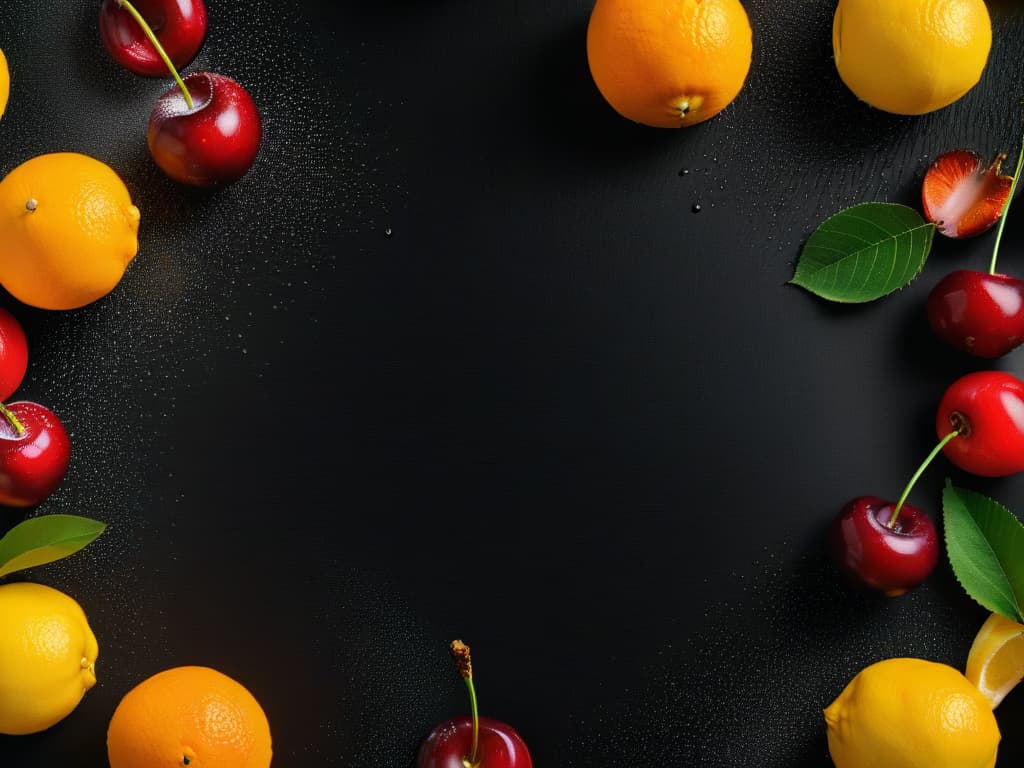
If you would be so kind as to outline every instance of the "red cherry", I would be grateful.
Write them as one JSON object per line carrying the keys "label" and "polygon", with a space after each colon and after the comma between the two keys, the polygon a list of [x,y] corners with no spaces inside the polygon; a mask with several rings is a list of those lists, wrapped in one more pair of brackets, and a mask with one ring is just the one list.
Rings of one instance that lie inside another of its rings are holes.
{"label": "red cherry", "polygon": [[[420,746],[416,761],[416,768],[466,768],[472,742],[472,717],[464,716],[441,723],[435,727]],[[507,724],[485,717],[479,717],[479,742],[476,765],[482,768],[532,768],[532,762],[526,746],[519,734]]]}
{"label": "red cherry", "polygon": [[[136,9],[146,20],[174,65],[180,69],[191,63],[203,44],[207,28],[206,10],[202,0],[132,0]],[[102,40],[111,57],[118,63],[136,74],[153,77],[167,76],[168,70],[163,60],[136,20],[118,0],[103,0],[100,8],[99,23]]]}
{"label": "red cherry", "polygon": [[5,401],[15,392],[20,385],[27,370],[28,358],[28,350],[26,337],[21,325],[11,313],[4,309],[0,308],[0,401]]}
{"label": "red cherry", "polygon": [[991,358],[1000,357],[1024,342],[1024,281],[1010,276],[970,270],[960,270],[951,273],[941,280],[930,293],[927,304],[927,314],[930,326],[937,336],[957,348],[980,357]]}
{"label": "red cherry", "polygon": [[925,218],[935,224],[940,233],[953,238],[962,238],[977,235],[993,226],[999,218],[1010,193],[1012,178],[1001,174],[1001,164],[1007,155],[1001,153],[987,168],[979,155],[968,150],[954,150],[938,157],[929,168],[922,183],[922,200]]}
{"label": "red cherry", "polygon": [[70,457],[70,442],[64,427],[54,413],[40,404],[26,401],[19,401],[0,407],[0,504],[18,507],[32,506],[41,502],[55,490],[65,475]]}
{"label": "red cherry", "polygon": [[223,75],[203,72],[189,74],[184,80],[194,104],[190,109],[179,87],[172,87],[159,98],[150,115],[147,137],[149,147],[156,164],[172,178],[183,183],[206,187],[230,183],[242,177],[254,162],[260,146],[262,132],[259,112],[247,91],[235,81]]}
{"label": "red cherry", "polygon": [[952,463],[964,470],[980,476],[993,477],[1005,476],[1024,470],[1024,383],[1010,374],[998,371],[982,371],[969,374],[957,380],[947,389],[940,402],[936,416],[936,431],[941,436],[952,430],[959,430],[959,436],[944,446],[943,451]]}
{"label": "red cherry", "polygon": [[851,500],[842,510],[831,528],[831,543],[833,554],[840,568],[857,582],[876,589],[889,596],[900,595],[924,581],[934,568],[938,557],[938,538],[932,520],[919,509],[904,503],[895,522],[890,528],[895,504],[875,496],[864,496]]}

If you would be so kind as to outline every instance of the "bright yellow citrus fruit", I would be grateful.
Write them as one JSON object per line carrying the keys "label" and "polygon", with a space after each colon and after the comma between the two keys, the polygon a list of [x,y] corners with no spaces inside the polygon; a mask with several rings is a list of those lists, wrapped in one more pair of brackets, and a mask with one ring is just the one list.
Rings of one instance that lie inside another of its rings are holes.
{"label": "bright yellow citrus fruit", "polygon": [[108,728],[107,743],[110,768],[258,768],[269,768],[272,756],[270,729],[264,711],[250,692],[232,678],[207,667],[187,666],[166,670],[147,679],[126,694],[115,711]]}
{"label": "bright yellow citrus fruit", "polygon": [[0,283],[21,302],[44,309],[75,309],[103,297],[116,286],[138,249],[139,210],[132,204],[128,190],[116,173],[104,163],[76,152],[38,155],[14,169],[0,183]]}
{"label": "bright yellow citrus fruit", "polygon": [[590,18],[587,35],[587,51],[590,70],[597,87],[609,104],[624,117],[649,126],[671,128],[691,125],[713,117],[733,101],[742,88],[750,67],[752,52],[752,33],[747,15],[739,0],[597,0]]}
{"label": "bright yellow citrus fruit", "polygon": [[840,77],[857,97],[875,107],[895,114],[916,115],[940,109],[959,99],[979,81],[988,59],[992,40],[990,19],[984,0],[839,0],[833,23],[833,44],[835,61]]}
{"label": "bright yellow citrus fruit", "polygon": [[1000,733],[988,700],[959,671],[947,665],[918,659],[895,658],[872,664],[857,674],[840,695],[825,711],[830,753],[837,768],[994,768]]}
{"label": "bright yellow citrus fruit", "polygon": [[76,601],[58,590],[32,583],[13,583],[0,586],[0,733],[14,735],[34,733],[51,727],[72,712],[96,681],[94,666],[98,655],[98,646],[84,613]]}
{"label": "bright yellow citrus fruit", "polygon": [[989,700],[992,707],[998,706],[1009,691],[1024,679],[1024,625],[993,613],[982,626],[973,643],[969,653],[966,668],[966,676]]}
{"label": "bright yellow citrus fruit", "polygon": [[3,116],[9,97],[10,79],[8,64],[4,54],[0,49],[0,117]]}

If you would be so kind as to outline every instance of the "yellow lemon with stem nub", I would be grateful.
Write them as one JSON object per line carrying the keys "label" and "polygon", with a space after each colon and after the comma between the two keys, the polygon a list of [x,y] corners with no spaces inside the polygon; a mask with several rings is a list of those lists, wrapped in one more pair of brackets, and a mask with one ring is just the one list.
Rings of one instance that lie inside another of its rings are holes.
{"label": "yellow lemon with stem nub", "polygon": [[857,674],[824,713],[827,726],[829,751],[837,768],[994,768],[1000,733],[988,699],[959,671],[948,665],[913,658],[892,658],[870,665]]}
{"label": "yellow lemon with stem nub", "polygon": [[19,165],[0,181],[0,282],[17,300],[44,309],[64,310],[81,307],[106,295],[117,285],[138,250],[139,209],[132,204],[128,189],[118,175],[105,163],[82,154],[65,152],[40,155]]}
{"label": "yellow lemon with stem nub", "polygon": [[47,729],[71,713],[96,681],[95,666],[99,648],[82,609],[74,599],[55,589],[34,583],[10,583],[0,586],[0,733],[10,735],[30,734]]}

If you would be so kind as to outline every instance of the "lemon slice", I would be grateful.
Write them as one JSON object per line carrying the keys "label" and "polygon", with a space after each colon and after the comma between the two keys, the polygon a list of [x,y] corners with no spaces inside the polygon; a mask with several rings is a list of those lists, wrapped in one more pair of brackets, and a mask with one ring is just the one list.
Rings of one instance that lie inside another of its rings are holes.
{"label": "lemon slice", "polygon": [[993,612],[981,627],[969,651],[965,676],[990,700],[993,710],[1013,688],[1024,679],[1024,626]]}
{"label": "lemon slice", "polygon": [[10,79],[7,61],[1,49],[0,51],[0,117],[2,117],[6,107],[9,95]]}

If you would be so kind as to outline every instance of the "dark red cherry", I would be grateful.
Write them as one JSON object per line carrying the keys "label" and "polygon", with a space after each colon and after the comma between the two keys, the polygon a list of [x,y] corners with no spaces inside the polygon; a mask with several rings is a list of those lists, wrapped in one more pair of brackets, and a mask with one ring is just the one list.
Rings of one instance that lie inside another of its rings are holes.
{"label": "dark red cherry", "polygon": [[[437,725],[421,744],[417,755],[416,768],[466,768],[472,744],[472,717],[462,716]],[[502,722],[485,717],[479,717],[479,744],[475,766],[482,768],[532,768],[532,762],[526,746],[519,734],[510,726]]]}
{"label": "dark red cherry", "polygon": [[831,544],[833,555],[841,570],[858,583],[874,588],[889,596],[900,595],[924,581],[932,571],[937,561],[939,548],[936,530],[930,518],[918,508],[904,503],[895,522],[890,528],[895,504],[875,496],[864,496],[851,500],[841,511],[831,528]]}
{"label": "dark red cherry", "polygon": [[27,370],[28,360],[28,349],[26,337],[23,328],[15,317],[8,311],[0,308],[0,401],[6,401],[19,387]]}
{"label": "dark red cherry", "polygon": [[956,429],[960,434],[944,446],[943,452],[952,463],[964,470],[980,476],[992,477],[1005,476],[1024,470],[1024,383],[1009,373],[998,371],[982,371],[969,374],[957,380],[947,389],[940,402],[936,416],[936,432],[941,437]]}
{"label": "dark red cherry", "polygon": [[[182,69],[192,61],[202,46],[207,30],[206,10],[202,0],[132,0],[133,5],[148,23],[176,68]],[[115,61],[136,74],[153,77],[167,77],[168,69],[139,24],[118,0],[103,0],[100,7],[99,26],[104,46]]]}
{"label": "dark red cherry", "polygon": [[959,270],[951,273],[941,280],[930,293],[927,304],[928,321],[935,334],[952,346],[979,357],[992,358],[1000,357],[1024,342],[1024,281],[1007,275],[968,270]]}

